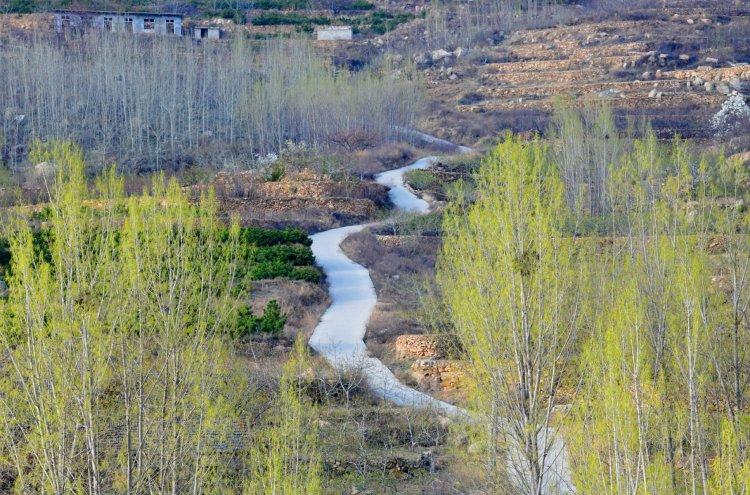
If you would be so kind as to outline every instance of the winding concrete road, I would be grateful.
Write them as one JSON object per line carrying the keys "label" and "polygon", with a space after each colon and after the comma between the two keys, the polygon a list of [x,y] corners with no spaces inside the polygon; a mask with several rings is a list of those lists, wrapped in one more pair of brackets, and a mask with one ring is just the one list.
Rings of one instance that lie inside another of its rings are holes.
{"label": "winding concrete road", "polygon": [[[375,224],[363,224],[329,230],[313,235],[312,252],[327,276],[332,303],[322,317],[309,342],[311,347],[323,356],[335,369],[343,371],[357,370],[371,391],[377,396],[401,406],[432,408],[449,415],[462,415],[466,413],[461,409],[404,385],[394,375],[381,361],[368,355],[364,340],[366,325],[377,302],[377,296],[368,270],[348,258],[341,249],[340,245],[347,236]],[[396,208],[401,211],[420,213],[428,213],[429,204],[404,188],[403,175],[410,170],[429,168],[437,157],[425,157],[408,166],[385,172],[375,177],[377,182],[389,187],[389,196]]]}
{"label": "winding concrete road", "polygon": [[[350,259],[343,253],[340,245],[347,236],[375,224],[370,223],[329,230],[313,235],[312,252],[327,276],[332,303],[322,317],[309,342],[310,346],[324,357],[335,370],[359,372],[373,394],[397,405],[420,408],[431,408],[449,416],[470,419],[469,414],[462,409],[418,391],[401,383],[382,362],[368,354],[364,339],[367,323],[377,302],[377,296],[368,270]],[[410,165],[378,174],[375,178],[377,182],[389,188],[389,196],[398,211],[424,214],[429,212],[429,204],[416,196],[404,186],[404,174],[411,170],[429,168],[438,158],[432,156],[420,159]],[[549,472],[542,491],[546,495],[569,494],[576,493],[572,483],[563,441],[558,435],[554,437],[545,467]],[[510,448],[508,454],[509,475],[514,484],[523,485],[522,480],[529,475],[513,467],[523,465],[519,448]],[[415,131],[416,138],[438,147],[464,153],[472,150]],[[539,441],[544,444],[548,432],[540,432]]]}

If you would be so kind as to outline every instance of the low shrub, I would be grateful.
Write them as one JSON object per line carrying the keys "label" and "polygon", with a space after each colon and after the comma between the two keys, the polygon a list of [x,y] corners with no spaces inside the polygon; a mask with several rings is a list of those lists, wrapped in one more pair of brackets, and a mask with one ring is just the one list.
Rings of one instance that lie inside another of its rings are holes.
{"label": "low shrub", "polygon": [[254,8],[266,10],[272,9],[285,10],[300,10],[308,8],[310,3],[308,0],[258,0],[253,3]]}
{"label": "low shrub", "polygon": [[309,282],[316,283],[320,282],[322,277],[321,273],[317,267],[313,266],[298,266],[293,268],[291,278],[297,280],[301,280]]}
{"label": "low shrub", "polygon": [[307,233],[301,229],[294,227],[289,227],[282,229],[266,229],[258,227],[242,227],[239,236],[241,244],[249,244],[260,247],[265,246],[270,246],[278,244],[300,244],[304,246],[310,246],[312,242]]}
{"label": "low shrub", "polygon": [[252,24],[257,26],[270,25],[287,25],[300,26],[323,25],[329,25],[332,20],[324,16],[308,16],[292,12],[272,12],[263,13],[256,16],[252,19]]}
{"label": "low shrub", "polygon": [[406,175],[406,181],[409,186],[417,190],[424,190],[429,188],[436,184],[438,179],[433,172],[417,169],[409,171]]}
{"label": "low shrub", "polygon": [[241,307],[238,311],[236,318],[233,334],[234,337],[244,337],[249,335],[262,333],[273,335],[278,335],[282,332],[287,320],[288,315],[282,313],[280,306],[277,300],[270,300],[266,306],[262,316],[255,316],[250,307],[246,305]]}

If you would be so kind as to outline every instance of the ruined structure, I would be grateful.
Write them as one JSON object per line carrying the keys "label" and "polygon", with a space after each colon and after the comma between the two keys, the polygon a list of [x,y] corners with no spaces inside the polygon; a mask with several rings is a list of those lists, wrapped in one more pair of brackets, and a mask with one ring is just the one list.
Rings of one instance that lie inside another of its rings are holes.
{"label": "ruined structure", "polygon": [[183,36],[183,16],[179,14],[167,13],[118,12],[100,11],[95,12],[58,10],[53,12],[54,16],[54,27],[57,32],[62,32],[68,30],[82,30],[92,28],[106,31],[150,34]]}

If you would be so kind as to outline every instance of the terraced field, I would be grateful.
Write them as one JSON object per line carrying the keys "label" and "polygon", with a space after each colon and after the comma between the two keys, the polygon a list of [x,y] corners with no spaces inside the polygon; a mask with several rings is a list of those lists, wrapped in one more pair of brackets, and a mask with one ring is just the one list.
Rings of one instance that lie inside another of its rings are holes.
{"label": "terraced field", "polygon": [[[708,119],[732,91],[750,93],[750,6],[739,7],[727,2],[713,2],[713,6],[698,7],[672,6],[665,9],[641,9],[617,18],[593,22],[581,20],[573,25],[544,29],[522,30],[506,36],[498,43],[488,43],[471,48],[459,57],[451,56],[426,64],[425,72],[430,85],[429,93],[433,101],[449,102],[431,118],[431,129],[443,138],[460,139],[461,135],[475,139],[501,128],[510,127],[517,131],[542,130],[557,95],[569,95],[582,99],[596,97],[607,99],[624,127],[628,120],[648,119],[662,135],[679,134],[696,138],[707,137]],[[681,5],[697,3],[685,1]]]}

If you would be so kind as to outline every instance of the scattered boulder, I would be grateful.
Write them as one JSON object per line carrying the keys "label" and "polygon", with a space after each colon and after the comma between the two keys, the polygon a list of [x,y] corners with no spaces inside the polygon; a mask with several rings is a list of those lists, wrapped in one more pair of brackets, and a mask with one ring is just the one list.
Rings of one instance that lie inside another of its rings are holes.
{"label": "scattered boulder", "polygon": [[704,84],[704,88],[707,93],[712,93],[715,89],[715,84],[712,82],[707,82]]}
{"label": "scattered boulder", "polygon": [[456,344],[455,340],[447,335],[435,334],[405,334],[396,338],[395,345],[396,354],[400,359],[429,358],[443,358],[449,355],[452,349]]}
{"label": "scattered boulder", "polygon": [[707,57],[705,60],[706,63],[711,64],[718,64],[719,62],[720,61],[716,58],[712,57]]}
{"label": "scattered boulder", "polygon": [[733,77],[729,83],[729,87],[733,90],[738,92],[738,93],[747,95],[750,94],[750,81],[744,81],[737,77]]}
{"label": "scattered boulder", "polygon": [[33,170],[35,176],[39,178],[49,178],[55,176],[55,168],[54,164],[46,161],[34,165]]}
{"label": "scattered boulder", "polygon": [[451,54],[453,53],[443,49],[439,49],[431,52],[431,59],[433,62],[437,62],[442,60],[453,55]]}
{"label": "scattered boulder", "polygon": [[430,61],[430,59],[427,54],[423,53],[418,53],[413,56],[413,60],[416,65],[419,66],[423,66],[427,65]]}
{"label": "scattered boulder", "polygon": [[427,359],[418,359],[411,367],[411,374],[414,378],[421,386],[430,390],[461,390],[465,384],[465,371],[460,362],[438,359],[429,358]]}

